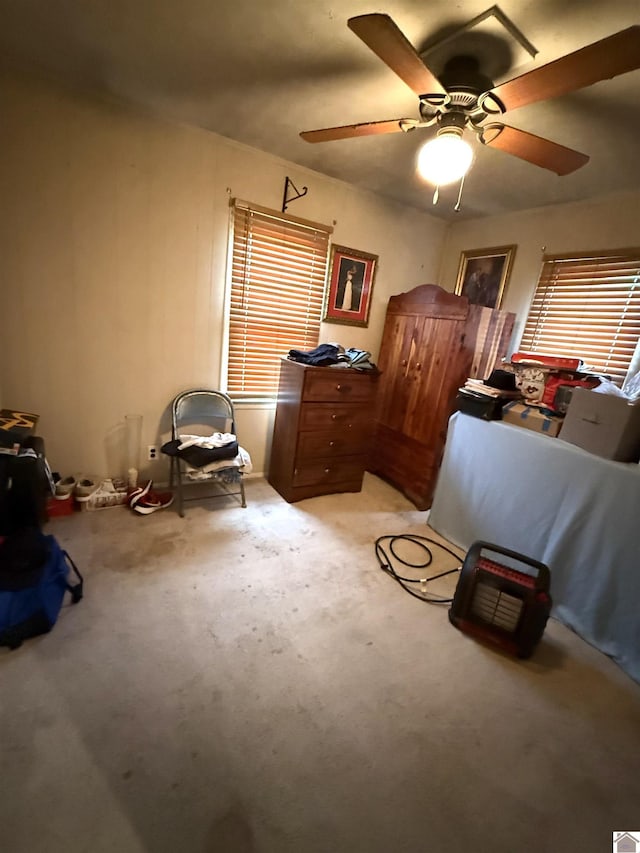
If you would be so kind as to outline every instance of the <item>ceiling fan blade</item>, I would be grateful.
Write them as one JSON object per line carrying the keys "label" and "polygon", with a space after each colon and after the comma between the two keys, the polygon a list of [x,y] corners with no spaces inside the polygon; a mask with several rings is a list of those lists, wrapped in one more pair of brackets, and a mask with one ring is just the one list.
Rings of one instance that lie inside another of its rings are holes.
{"label": "ceiling fan blade", "polygon": [[348,20],[348,27],[418,95],[431,94],[446,94],[446,91],[438,80],[425,65],[417,52],[391,18],[385,14],[374,13],[353,17]]}
{"label": "ceiling fan blade", "polygon": [[498,131],[495,137],[484,139],[485,144],[503,151],[538,166],[554,172],[558,175],[566,175],[578,169],[587,163],[590,159],[587,155],[546,139],[518,129],[504,125],[490,125],[485,129]]}
{"label": "ceiling fan blade", "polygon": [[314,143],[359,137],[397,132],[403,130],[402,123],[417,124],[410,119],[395,119],[384,121],[372,122],[336,127],[300,132],[301,138],[308,142]]}
{"label": "ceiling fan blade", "polygon": [[495,95],[508,111],[525,105],[559,96],[640,68],[640,26],[635,25],[497,86],[490,90],[489,95]]}

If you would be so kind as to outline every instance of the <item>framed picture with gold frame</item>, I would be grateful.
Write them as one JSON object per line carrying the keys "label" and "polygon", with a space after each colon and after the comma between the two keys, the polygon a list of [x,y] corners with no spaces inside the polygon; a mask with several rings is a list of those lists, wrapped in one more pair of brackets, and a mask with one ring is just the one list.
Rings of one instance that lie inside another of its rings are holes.
{"label": "framed picture with gold frame", "polygon": [[491,308],[500,308],[508,282],[516,249],[516,245],[510,245],[462,252],[455,289],[455,294],[466,296],[472,304],[476,304]]}
{"label": "framed picture with gold frame", "polygon": [[325,302],[324,322],[340,323],[350,325],[367,327],[371,300],[377,267],[378,256],[334,244],[332,244]]}

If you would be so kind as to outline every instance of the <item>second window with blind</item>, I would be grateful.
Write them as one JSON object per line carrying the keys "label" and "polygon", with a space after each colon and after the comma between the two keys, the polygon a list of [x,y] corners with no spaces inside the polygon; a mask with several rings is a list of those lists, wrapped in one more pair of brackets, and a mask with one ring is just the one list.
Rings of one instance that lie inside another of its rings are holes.
{"label": "second window with blind", "polygon": [[329,238],[333,228],[235,200],[232,204],[232,221],[231,274],[227,364],[227,391],[235,401],[269,401],[277,394],[280,356],[287,355],[291,349],[309,351],[318,345],[328,259]]}
{"label": "second window with blind", "polygon": [[626,249],[613,252],[594,253],[588,256],[545,256],[541,274],[531,305],[520,344],[520,350],[547,355],[561,355],[583,359],[585,370],[609,376],[617,385],[622,386],[628,373],[638,369],[640,328],[640,249]]}

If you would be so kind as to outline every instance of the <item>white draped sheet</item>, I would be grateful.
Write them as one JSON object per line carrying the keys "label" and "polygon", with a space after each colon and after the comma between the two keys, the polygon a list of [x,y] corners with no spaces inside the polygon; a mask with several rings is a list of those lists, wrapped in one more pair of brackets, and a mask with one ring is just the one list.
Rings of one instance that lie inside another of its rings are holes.
{"label": "white draped sheet", "polygon": [[551,571],[552,615],[577,632],[581,637],[611,657],[634,679],[640,683],[640,465],[608,461],[561,440],[502,422],[489,422],[457,412],[450,418],[445,453],[429,518],[429,525],[448,540],[465,549],[479,539],[509,548],[545,563]]}

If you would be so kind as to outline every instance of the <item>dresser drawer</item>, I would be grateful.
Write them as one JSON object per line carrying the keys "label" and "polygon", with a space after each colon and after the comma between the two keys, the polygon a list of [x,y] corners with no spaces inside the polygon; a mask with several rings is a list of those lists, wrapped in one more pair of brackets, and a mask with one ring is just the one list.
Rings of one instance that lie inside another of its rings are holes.
{"label": "dresser drawer", "polygon": [[377,375],[366,374],[346,368],[336,368],[329,371],[324,370],[314,373],[312,369],[306,373],[302,397],[303,401],[356,401],[360,403],[373,400],[376,392]]}
{"label": "dresser drawer", "polygon": [[366,460],[366,456],[347,456],[334,459],[325,459],[309,460],[295,466],[292,485],[296,486],[315,485],[321,486],[334,483],[350,483],[362,481]]}
{"label": "dresser drawer", "polygon": [[336,429],[305,432],[300,432],[296,457],[297,462],[318,457],[324,457],[329,458],[355,454],[367,453],[371,444],[372,430],[368,426],[356,426],[349,429]]}
{"label": "dresser drawer", "polygon": [[301,408],[299,426],[300,430],[312,430],[337,428],[341,430],[361,428],[371,424],[373,419],[372,412],[366,407],[347,404],[318,403],[314,404],[304,404]]}

